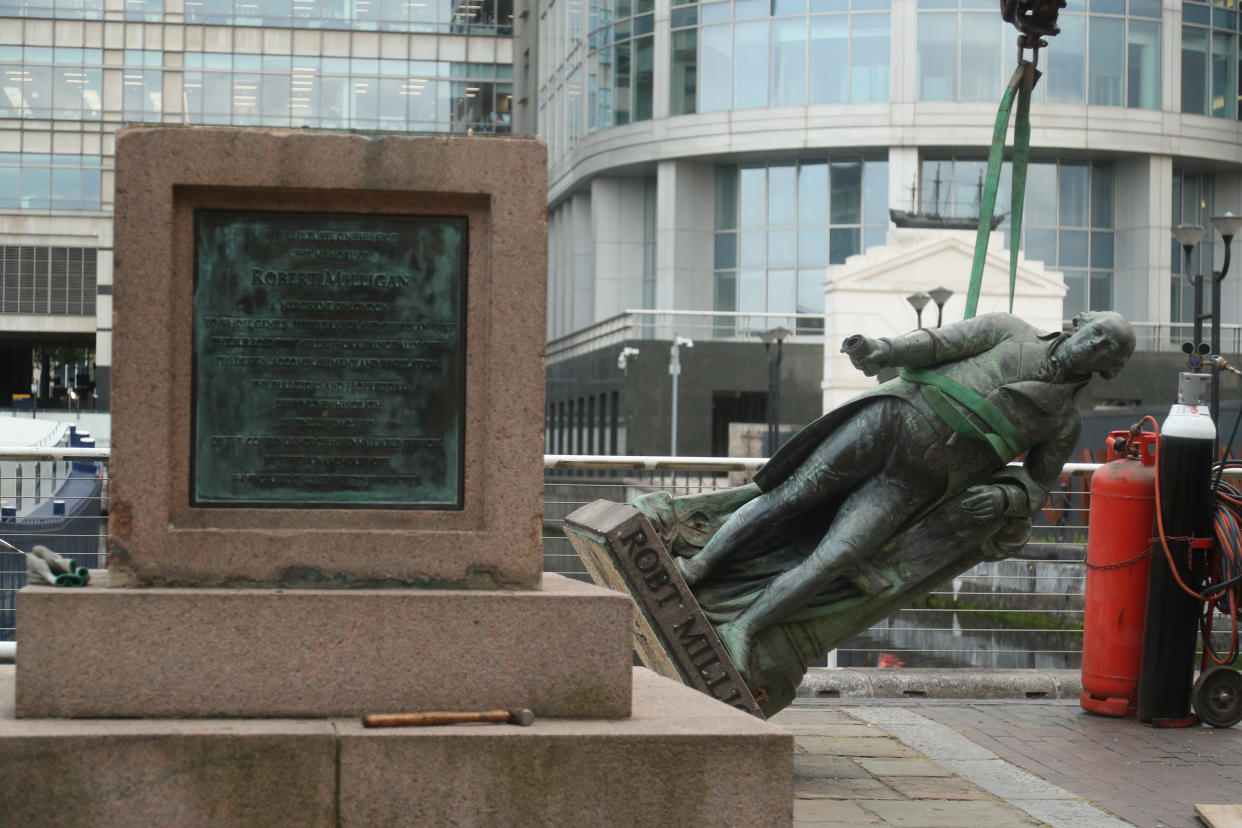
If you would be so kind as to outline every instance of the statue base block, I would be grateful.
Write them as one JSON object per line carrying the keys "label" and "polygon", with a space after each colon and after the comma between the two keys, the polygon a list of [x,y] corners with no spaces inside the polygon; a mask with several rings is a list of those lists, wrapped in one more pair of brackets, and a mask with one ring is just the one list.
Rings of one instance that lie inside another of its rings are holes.
{"label": "statue base block", "polygon": [[358,719],[98,720],[13,719],[10,668],[0,668],[0,776],[13,782],[0,787],[0,809],[5,825],[208,825],[218,828],[260,825],[338,826],[349,825],[653,825],[787,826],[792,822],[793,736],[641,668],[632,673],[633,717],[619,720],[562,720],[537,718],[531,727],[489,724],[364,730]]}
{"label": "statue base block", "polygon": [[19,718],[254,718],[346,716],[412,710],[464,710],[527,707],[540,716],[616,719],[630,715],[630,603],[624,595],[548,573],[540,590],[358,590],[182,588],[105,588],[106,573],[94,572],[91,585],[80,590],[29,585],[19,592],[16,712]]}
{"label": "statue base block", "polygon": [[565,533],[596,583],[631,595],[637,610],[634,619],[634,646],[645,666],[733,706],[763,718],[759,705],[678,570],[660,537],[648,519],[634,507],[600,499],[575,511],[565,518]]}

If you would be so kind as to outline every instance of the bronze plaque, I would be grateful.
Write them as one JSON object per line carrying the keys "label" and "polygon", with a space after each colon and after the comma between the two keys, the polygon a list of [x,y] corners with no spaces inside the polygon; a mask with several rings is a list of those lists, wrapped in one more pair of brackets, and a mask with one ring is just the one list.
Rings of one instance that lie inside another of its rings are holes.
{"label": "bronze plaque", "polygon": [[460,509],[463,505],[463,480],[467,218],[446,217],[196,210],[194,222],[195,283],[193,316],[192,505],[203,507],[372,508]]}

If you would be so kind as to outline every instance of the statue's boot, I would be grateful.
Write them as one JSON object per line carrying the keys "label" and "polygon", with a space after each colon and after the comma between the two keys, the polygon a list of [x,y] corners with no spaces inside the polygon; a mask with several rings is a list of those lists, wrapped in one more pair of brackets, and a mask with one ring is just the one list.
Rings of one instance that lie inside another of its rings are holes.
{"label": "statue's boot", "polygon": [[752,542],[766,529],[771,518],[771,497],[769,493],[743,504],[710,539],[700,552],[691,558],[677,557],[673,561],[688,585],[693,586],[712,572],[737,549]]}

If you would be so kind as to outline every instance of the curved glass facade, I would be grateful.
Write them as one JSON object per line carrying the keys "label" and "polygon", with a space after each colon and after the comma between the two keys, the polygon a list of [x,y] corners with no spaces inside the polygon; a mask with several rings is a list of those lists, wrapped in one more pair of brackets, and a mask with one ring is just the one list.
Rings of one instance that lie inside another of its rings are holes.
{"label": "curved glass facade", "polygon": [[671,17],[672,34],[670,114],[829,103],[887,102],[891,95],[891,18],[888,0],[725,0],[675,8]]}
{"label": "curved glass facade", "polygon": [[588,99],[587,124],[590,132],[641,120],[650,120],[653,115],[654,49],[654,0],[597,0],[590,5],[587,69]]}
{"label": "curved glass facade", "polygon": [[1242,116],[1239,107],[1239,55],[1238,38],[1239,16],[1234,3],[1206,4],[1186,1],[1182,8],[1181,74],[1182,112],[1233,119]]}
{"label": "curved glass facade", "polygon": [[[1067,289],[1064,306],[1066,319],[1082,311],[1114,309],[1115,303],[1115,171],[1113,162],[1042,159],[1030,160],[1024,202],[1022,246],[1023,255],[1063,274]],[[979,215],[979,195],[987,165],[986,159],[927,155],[922,162],[922,212],[953,217],[973,217]],[[1008,245],[1012,167],[1007,161],[1003,166],[994,214],[1005,216],[997,231],[1005,233]]]}
{"label": "curved glass facade", "polygon": [[[1159,109],[1161,97],[1161,5],[1159,0],[1092,0],[1089,15],[1082,0],[1072,0],[1058,18],[1061,31],[1040,58],[1045,62],[1046,81],[1036,87],[1033,101]],[[999,19],[994,3],[982,3],[978,0],[918,0],[918,101],[996,101],[1017,61],[1014,28]]]}

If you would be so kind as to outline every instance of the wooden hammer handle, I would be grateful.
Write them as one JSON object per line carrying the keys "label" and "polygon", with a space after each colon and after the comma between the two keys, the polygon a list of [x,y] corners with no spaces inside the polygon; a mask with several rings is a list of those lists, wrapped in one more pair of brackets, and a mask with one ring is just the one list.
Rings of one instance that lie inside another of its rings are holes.
{"label": "wooden hammer handle", "polygon": [[482,722],[495,723],[507,723],[511,721],[511,713],[507,710],[490,710],[492,711],[462,712],[453,712],[441,711],[371,714],[364,716],[362,722],[365,727],[432,726]]}

